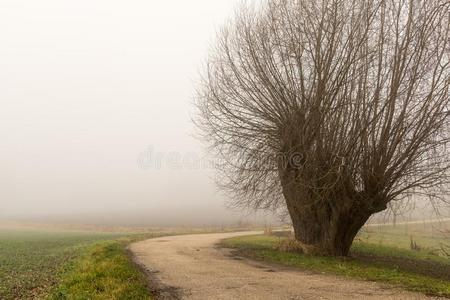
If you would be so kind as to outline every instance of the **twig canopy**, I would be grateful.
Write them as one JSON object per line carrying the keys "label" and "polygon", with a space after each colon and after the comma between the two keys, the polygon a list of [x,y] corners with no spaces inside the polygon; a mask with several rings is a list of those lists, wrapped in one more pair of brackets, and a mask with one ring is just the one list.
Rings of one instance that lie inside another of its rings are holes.
{"label": "twig canopy", "polygon": [[[323,236],[335,246],[344,239],[352,241],[356,233],[371,214],[384,210],[393,201],[414,193],[425,195],[431,199],[444,200],[449,181],[450,59],[450,2],[445,0],[270,0],[259,6],[243,6],[232,21],[222,29],[208,59],[203,81],[198,90],[197,104],[200,112],[196,121],[208,143],[222,161],[218,183],[233,195],[235,205],[263,208],[287,207],[296,229],[296,237],[307,244],[323,244]],[[348,237],[339,236],[338,226],[351,233]],[[336,254],[347,254],[344,249]]]}

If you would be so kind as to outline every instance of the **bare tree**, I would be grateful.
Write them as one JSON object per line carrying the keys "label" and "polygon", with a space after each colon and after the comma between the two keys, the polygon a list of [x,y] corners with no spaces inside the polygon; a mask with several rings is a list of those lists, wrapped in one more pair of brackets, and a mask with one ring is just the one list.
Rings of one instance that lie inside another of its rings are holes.
{"label": "bare tree", "polygon": [[416,194],[425,195],[432,201],[444,200],[449,173],[450,59],[450,2],[446,0],[271,0],[260,5],[243,6],[232,21],[219,33],[218,40],[208,59],[205,75],[198,90],[197,105],[200,113],[196,120],[211,148],[222,160],[218,184],[232,194],[235,205],[266,209],[286,207],[292,220],[296,239],[301,242],[305,252],[329,255],[347,255],[355,235],[372,214],[385,210],[390,204]]}

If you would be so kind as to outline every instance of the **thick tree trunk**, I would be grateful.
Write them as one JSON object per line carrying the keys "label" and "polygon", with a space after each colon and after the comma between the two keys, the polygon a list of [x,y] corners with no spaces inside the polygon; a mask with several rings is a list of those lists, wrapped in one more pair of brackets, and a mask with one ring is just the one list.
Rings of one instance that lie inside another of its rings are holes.
{"label": "thick tree trunk", "polygon": [[283,192],[294,229],[296,241],[300,242],[305,253],[316,255],[339,256],[347,256],[355,236],[368,219],[372,213],[368,208],[351,198],[345,198],[341,195],[337,195],[331,199],[316,199],[307,189],[301,188],[290,181],[288,182],[284,181],[283,188]]}
{"label": "thick tree trunk", "polygon": [[287,200],[287,204],[291,217],[296,239],[301,243],[305,252],[309,254],[336,256],[347,256],[353,241],[360,228],[365,224],[370,215],[365,212],[357,212],[353,210],[338,210],[334,211],[321,204],[314,204],[310,206],[299,205]]}

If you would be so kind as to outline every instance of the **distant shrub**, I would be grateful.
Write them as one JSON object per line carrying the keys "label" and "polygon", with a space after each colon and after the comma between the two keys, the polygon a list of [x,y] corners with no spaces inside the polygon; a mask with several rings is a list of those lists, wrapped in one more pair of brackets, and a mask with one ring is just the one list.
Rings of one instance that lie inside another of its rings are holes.
{"label": "distant shrub", "polygon": [[421,248],[413,238],[411,235],[410,242],[410,249],[415,251],[419,251],[422,250],[422,246]]}

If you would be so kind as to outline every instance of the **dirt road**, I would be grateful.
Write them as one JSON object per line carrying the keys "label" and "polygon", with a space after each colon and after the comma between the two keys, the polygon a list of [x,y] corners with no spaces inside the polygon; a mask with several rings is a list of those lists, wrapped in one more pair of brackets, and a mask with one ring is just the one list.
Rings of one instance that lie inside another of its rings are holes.
{"label": "dirt road", "polygon": [[423,295],[390,288],[371,282],[352,280],[332,276],[299,271],[288,268],[264,264],[231,255],[231,250],[221,249],[215,245],[225,238],[241,235],[253,234],[245,231],[245,233],[232,233],[189,235],[157,238],[133,244],[130,248],[137,262],[147,269],[161,299],[250,299],[353,299],[430,299]]}

